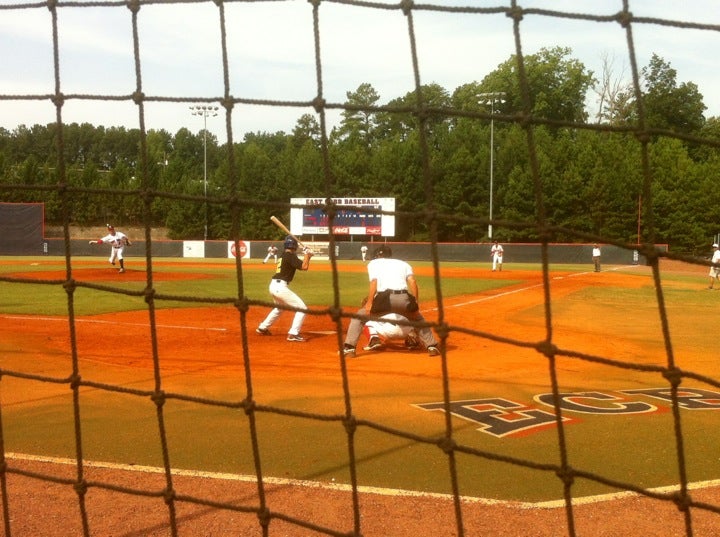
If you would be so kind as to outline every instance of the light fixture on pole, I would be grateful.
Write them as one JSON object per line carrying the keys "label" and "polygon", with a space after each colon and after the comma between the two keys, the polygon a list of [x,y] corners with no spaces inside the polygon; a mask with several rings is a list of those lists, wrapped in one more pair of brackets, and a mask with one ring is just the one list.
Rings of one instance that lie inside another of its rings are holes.
{"label": "light fixture on pole", "polygon": [[493,229],[492,225],[493,213],[494,167],[494,122],[495,104],[496,102],[503,103],[506,93],[504,92],[491,92],[489,93],[481,93],[477,95],[481,103],[485,104],[489,103],[491,107],[490,138],[490,174],[489,197],[489,211],[488,238],[492,238]]}
{"label": "light fixture on pole", "polygon": [[218,106],[213,106],[198,105],[189,107],[192,115],[202,116],[204,121],[203,136],[204,162],[204,168],[203,181],[204,187],[205,209],[204,240],[208,240],[208,222],[207,183],[207,118],[217,116]]}

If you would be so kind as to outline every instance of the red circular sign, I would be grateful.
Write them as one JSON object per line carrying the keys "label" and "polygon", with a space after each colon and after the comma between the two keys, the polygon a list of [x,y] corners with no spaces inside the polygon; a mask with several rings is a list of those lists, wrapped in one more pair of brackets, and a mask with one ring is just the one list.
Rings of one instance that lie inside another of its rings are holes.
{"label": "red circular sign", "polygon": [[[247,245],[242,241],[238,241],[237,245],[239,246],[240,253],[241,257],[245,257],[247,253]],[[231,246],[231,251],[232,255],[236,257],[237,256],[236,249],[236,244],[234,241]]]}

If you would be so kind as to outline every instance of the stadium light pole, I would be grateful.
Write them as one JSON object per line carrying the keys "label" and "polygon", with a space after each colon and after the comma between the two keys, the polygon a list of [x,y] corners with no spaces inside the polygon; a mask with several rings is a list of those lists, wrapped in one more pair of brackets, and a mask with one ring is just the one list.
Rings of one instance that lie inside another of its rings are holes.
{"label": "stadium light pole", "polygon": [[491,92],[489,93],[480,93],[477,96],[482,104],[490,104],[491,108],[490,137],[490,173],[489,196],[489,211],[488,238],[492,240],[493,226],[492,228],[493,210],[494,170],[494,118],[495,102],[503,103],[506,93],[504,92]]}
{"label": "stadium light pole", "polygon": [[217,116],[218,106],[211,106],[197,105],[189,107],[192,115],[202,116],[204,124],[203,133],[204,165],[203,183],[204,185],[205,211],[204,240],[207,241],[208,237],[208,213],[207,190],[207,118]]}

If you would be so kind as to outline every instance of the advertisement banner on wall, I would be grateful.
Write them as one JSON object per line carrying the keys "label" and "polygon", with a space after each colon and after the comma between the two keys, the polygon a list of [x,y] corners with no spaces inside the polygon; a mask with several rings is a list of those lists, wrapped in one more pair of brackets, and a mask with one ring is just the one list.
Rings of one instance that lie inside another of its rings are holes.
{"label": "advertisement banner on wall", "polygon": [[250,258],[250,243],[243,241],[238,241],[236,249],[235,241],[228,241],[227,246],[227,258],[235,258],[237,255],[237,250],[239,250],[241,258],[245,259]]}
{"label": "advertisement banner on wall", "polygon": [[193,241],[183,241],[183,257],[190,258],[205,258],[205,245],[204,241],[198,240]]}

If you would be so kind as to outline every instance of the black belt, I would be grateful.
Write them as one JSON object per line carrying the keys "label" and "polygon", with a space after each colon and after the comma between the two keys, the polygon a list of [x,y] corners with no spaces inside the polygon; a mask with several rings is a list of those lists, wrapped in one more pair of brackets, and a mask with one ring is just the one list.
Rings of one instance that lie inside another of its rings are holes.
{"label": "black belt", "polygon": [[387,290],[392,294],[408,294],[408,290],[404,289],[406,290]]}

